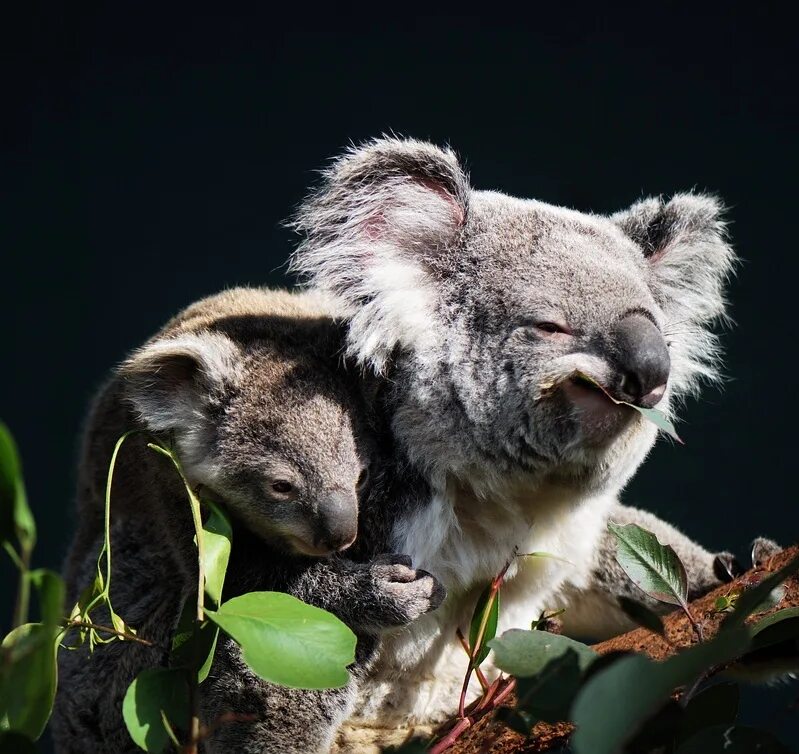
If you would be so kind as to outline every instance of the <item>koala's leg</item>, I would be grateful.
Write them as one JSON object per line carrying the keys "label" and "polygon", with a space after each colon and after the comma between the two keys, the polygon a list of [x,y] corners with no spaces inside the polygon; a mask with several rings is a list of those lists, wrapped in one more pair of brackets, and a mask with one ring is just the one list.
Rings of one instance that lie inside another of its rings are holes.
{"label": "koala's leg", "polygon": [[203,744],[205,754],[328,754],[337,730],[352,711],[357,693],[357,671],[346,688],[318,690],[291,689],[268,683],[253,674],[242,659],[240,648],[232,640],[220,638],[210,675],[200,688],[203,721],[214,732]]}
{"label": "koala's leg", "polygon": [[[566,610],[562,617],[564,632],[570,635],[595,639],[603,639],[630,630],[635,627],[618,606],[618,596],[624,596],[637,600],[660,614],[675,609],[649,597],[630,580],[616,560],[616,539],[610,532],[606,531],[601,538],[587,582],[568,584],[564,591],[564,606]],[[689,599],[693,599],[730,580],[741,571],[734,559],[729,553],[711,553],[687,537],[674,527],[648,512],[616,503],[609,512],[609,520],[622,525],[634,523],[655,534],[661,543],[671,545],[685,566],[689,584]]]}

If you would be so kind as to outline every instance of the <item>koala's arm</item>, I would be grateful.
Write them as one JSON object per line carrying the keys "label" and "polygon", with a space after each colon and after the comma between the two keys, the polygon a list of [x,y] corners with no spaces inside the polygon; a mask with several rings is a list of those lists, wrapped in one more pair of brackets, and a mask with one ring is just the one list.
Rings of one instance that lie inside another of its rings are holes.
{"label": "koala's arm", "polygon": [[[601,537],[587,581],[581,584],[568,584],[564,592],[564,606],[566,610],[562,617],[566,634],[600,640],[628,631],[635,627],[618,606],[618,598],[623,595],[646,605],[656,612],[663,613],[671,611],[674,607],[650,598],[631,581],[616,560],[616,541],[614,535],[606,530]],[[740,570],[730,553],[711,553],[669,524],[649,512],[615,503],[607,519],[621,525],[633,523],[655,534],[661,543],[671,545],[685,566],[689,585],[689,600],[693,600],[724,582],[729,581]]]}
{"label": "koala's arm", "polygon": [[367,563],[358,563],[341,558],[330,558],[312,561],[309,566],[301,570],[288,582],[285,591],[312,605],[328,610],[357,632],[376,634],[386,628],[406,625],[440,605],[445,595],[444,587],[427,571],[413,569],[410,558],[402,555],[382,555]]}

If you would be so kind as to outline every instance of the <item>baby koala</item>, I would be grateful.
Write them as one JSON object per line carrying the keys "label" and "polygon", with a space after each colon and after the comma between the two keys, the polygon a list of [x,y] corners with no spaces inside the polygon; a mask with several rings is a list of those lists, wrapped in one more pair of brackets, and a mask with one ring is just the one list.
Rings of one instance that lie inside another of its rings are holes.
{"label": "baby koala", "polygon": [[[355,562],[340,554],[357,538],[359,493],[370,484],[367,461],[373,451],[361,378],[349,375],[340,360],[341,334],[327,304],[316,294],[238,288],[206,299],[186,309],[122,365],[97,398],[86,427],[78,491],[79,527],[67,560],[66,574],[72,600],[90,581],[102,539],[105,474],[115,441],[127,429],[139,428],[173,445],[191,484],[224,504],[234,523],[233,547],[225,585],[225,599],[253,590],[281,590],[336,614],[358,634],[357,656],[347,688],[322,691],[287,689],[264,682],[244,665],[237,644],[221,637],[209,677],[200,687],[203,722],[211,726],[227,712],[240,721],[219,726],[202,745],[204,752],[325,752],[354,704],[358,681],[370,664],[383,629],[405,625],[441,604],[445,591],[429,573],[414,570],[406,556],[369,554],[369,562]],[[62,752],[137,752],[121,718],[121,701],[130,682],[143,668],[165,666],[181,607],[197,582],[196,550],[185,490],[170,464],[146,447],[147,435],[133,435],[120,452],[112,495],[113,586],[111,596],[114,609],[152,645],[115,642],[98,647],[89,660],[84,649],[60,654],[60,687],[54,718],[56,747]]]}

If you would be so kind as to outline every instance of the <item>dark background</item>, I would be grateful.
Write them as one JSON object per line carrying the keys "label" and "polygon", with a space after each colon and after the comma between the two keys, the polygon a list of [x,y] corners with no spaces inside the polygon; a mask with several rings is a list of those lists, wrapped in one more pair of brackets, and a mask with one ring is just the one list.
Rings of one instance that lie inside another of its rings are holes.
{"label": "dark background", "polygon": [[[8,179],[0,272],[4,318],[0,372],[0,413],[18,439],[26,466],[28,491],[41,530],[35,564],[59,567],[73,524],[72,507],[78,432],[89,398],[111,366],[190,301],[228,285],[285,283],[282,267],[295,239],[281,226],[327,159],[347,144],[389,131],[451,144],[465,157],[475,186],[603,213],[624,207],[641,196],[697,187],[717,192],[729,203],[734,243],[745,261],[730,291],[735,327],[726,335],[728,383],[687,404],[681,429],[686,447],[660,443],[627,492],[625,500],[653,509],[712,548],[745,551],[753,535],[764,533],[790,544],[799,532],[796,493],[795,307],[799,254],[795,243],[797,160],[797,54],[794,24],[767,5],[745,11],[661,2],[625,11],[586,12],[572,3],[557,15],[534,11],[523,17],[488,7],[484,16],[417,15],[396,5],[322,15],[310,8],[223,13],[86,5],[82,11],[49,8],[6,30],[19,44],[3,54],[20,105],[4,121],[3,175]],[[785,737],[797,736],[799,712],[781,713],[798,689],[760,693],[751,718],[763,722],[779,716]],[[3,592],[10,594],[11,566],[3,566]]]}

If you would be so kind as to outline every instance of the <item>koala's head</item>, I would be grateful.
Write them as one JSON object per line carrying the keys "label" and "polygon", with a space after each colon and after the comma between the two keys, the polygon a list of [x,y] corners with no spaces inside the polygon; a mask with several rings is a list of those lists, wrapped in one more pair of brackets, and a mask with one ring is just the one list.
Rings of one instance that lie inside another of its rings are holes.
{"label": "koala's head", "polygon": [[350,546],[357,534],[358,488],[363,483],[366,468],[353,426],[352,398],[327,360],[303,345],[265,340],[242,343],[222,333],[207,330],[156,339],[133,355],[121,369],[127,395],[142,424],[153,433],[172,440],[189,480],[220,500],[255,533],[285,549],[308,555],[326,555]]}
{"label": "koala's head", "polygon": [[579,374],[587,375],[618,400],[669,411],[671,399],[694,389],[702,377],[714,378],[718,355],[712,324],[724,311],[723,287],[735,257],[725,239],[720,204],[710,196],[681,193],[670,200],[646,199],[609,218],[474,189],[454,154],[425,143],[384,138],[348,152],[328,169],[322,187],[302,206],[295,224],[305,235],[292,266],[316,286],[335,294],[348,308],[350,353],[379,372],[392,364],[404,389],[394,426],[412,454],[440,457],[449,468],[479,466],[562,477],[589,486],[626,480],[654,442],[655,429],[630,407],[615,404]]}

